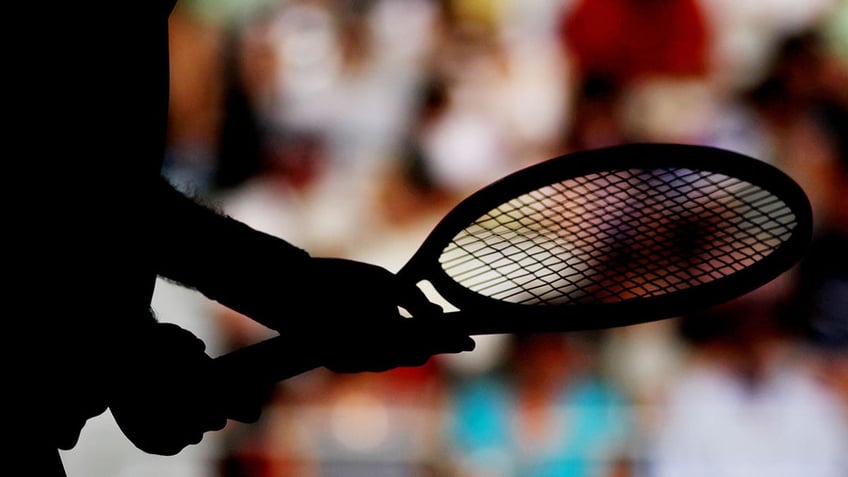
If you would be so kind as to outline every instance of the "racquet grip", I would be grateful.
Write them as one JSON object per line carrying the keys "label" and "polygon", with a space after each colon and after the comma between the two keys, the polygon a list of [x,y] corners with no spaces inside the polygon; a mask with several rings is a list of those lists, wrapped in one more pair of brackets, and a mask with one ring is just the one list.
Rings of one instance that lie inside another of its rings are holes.
{"label": "racquet grip", "polygon": [[263,398],[269,398],[275,384],[283,380],[293,377],[321,366],[315,357],[305,353],[303,347],[287,340],[282,336],[278,336],[234,351],[214,359],[214,365],[221,380],[224,403],[228,418],[242,422],[255,422],[259,417],[257,413],[262,404]]}

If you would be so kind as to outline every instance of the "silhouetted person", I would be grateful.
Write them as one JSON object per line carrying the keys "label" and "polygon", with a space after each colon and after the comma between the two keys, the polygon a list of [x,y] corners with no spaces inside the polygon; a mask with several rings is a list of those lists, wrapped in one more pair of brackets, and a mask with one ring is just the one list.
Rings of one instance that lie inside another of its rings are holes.
{"label": "silhouetted person", "polygon": [[[27,19],[32,36],[22,41],[24,58],[9,59],[14,83],[8,90],[16,101],[10,110],[9,147],[25,153],[12,161],[12,204],[6,226],[11,284],[3,295],[12,327],[5,332],[6,340],[22,344],[9,373],[7,414],[12,417],[13,459],[25,461],[21,475],[65,474],[56,449],[72,449],[86,420],[109,408],[123,431],[139,449],[169,455],[202,438],[203,432],[221,428],[227,418],[254,420],[274,380],[322,365],[339,372],[378,371],[402,365],[419,364],[435,353],[460,351],[474,346],[469,337],[447,330],[438,317],[439,310],[415,287],[398,283],[392,274],[379,267],[341,259],[311,258],[305,251],[196,204],[170,186],[160,175],[164,147],[168,101],[168,16],[174,4],[168,0],[38,5]],[[265,370],[231,360],[225,367],[205,354],[203,343],[186,330],[156,321],[149,304],[157,275],[181,283],[280,332],[283,339],[251,361]],[[403,320],[396,306],[406,308],[415,318]]]}

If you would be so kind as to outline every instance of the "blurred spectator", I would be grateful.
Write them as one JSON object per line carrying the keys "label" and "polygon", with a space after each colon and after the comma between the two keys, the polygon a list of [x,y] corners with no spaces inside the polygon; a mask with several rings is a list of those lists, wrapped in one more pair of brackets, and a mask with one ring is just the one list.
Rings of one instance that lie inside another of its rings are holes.
{"label": "blurred spectator", "polygon": [[439,55],[434,59],[432,76],[439,84],[438,104],[425,110],[426,117],[420,123],[417,131],[422,157],[436,185],[452,194],[461,196],[511,171],[516,149],[514,137],[510,132],[499,97],[505,90],[508,78],[508,68],[504,50],[491,31],[466,18],[446,15],[439,40]]}
{"label": "blurred spectator", "polygon": [[812,344],[821,356],[823,367],[821,375],[841,396],[848,412],[848,259],[845,252],[848,248],[848,230],[845,226],[848,222],[843,222],[840,229],[835,227],[818,237],[814,242],[810,253],[800,268],[801,279],[797,293],[794,311],[801,321],[800,325],[809,333]]}
{"label": "blurred spectator", "polygon": [[582,0],[564,17],[561,32],[563,44],[574,56],[581,76],[604,76],[619,84],[626,85],[648,76],[702,76],[708,73],[709,64],[708,58],[711,35],[699,1],[695,0]]}
{"label": "blurred spectator", "polygon": [[[837,193],[828,221],[811,245],[809,255],[801,262],[799,285],[796,290],[794,305],[790,310],[799,318],[821,360],[820,376],[841,398],[848,413],[848,256],[845,252],[848,248],[848,199],[848,135],[841,135],[839,166],[832,177]],[[848,127],[848,119],[843,118],[842,127]]]}
{"label": "blurred spectator", "polygon": [[164,172],[178,188],[195,192],[208,192],[214,185],[214,177],[218,152],[217,147],[220,124],[218,113],[222,96],[222,71],[219,53],[222,46],[221,30],[214,24],[206,22],[187,7],[179,3],[169,18],[171,68],[167,148],[163,168]]}
{"label": "blurred spectator", "polygon": [[[579,97],[575,121],[577,128],[606,136],[581,145],[581,141],[572,141],[576,147],[597,147],[623,141],[705,143],[716,124],[720,104],[716,92],[710,82],[713,66],[710,59],[715,34],[700,0],[659,1],[655,0],[593,0],[578,2],[562,16],[559,31],[562,47],[575,63],[579,80],[584,86],[582,92],[601,93],[588,97]],[[586,132],[577,131],[577,138]],[[587,113],[593,116],[581,118]]]}
{"label": "blurred spectator", "polygon": [[622,123],[618,110],[621,98],[621,86],[613,77],[587,75],[582,78],[582,83],[576,99],[574,127],[570,132],[566,142],[567,150],[578,150],[591,149],[612,146],[626,141],[627,134]]}
{"label": "blurred spectator", "polygon": [[818,380],[808,356],[800,353],[797,338],[780,320],[779,303],[769,296],[776,292],[770,289],[763,297],[757,291],[749,297],[709,311],[688,316],[680,322],[682,335],[694,349],[687,368],[674,385],[662,405],[660,422],[644,471],[646,476],[666,477],[681,476],[810,476],[833,477],[842,476],[848,466],[848,417],[833,393]]}
{"label": "blurred spectator", "polygon": [[351,477],[412,476],[430,475],[438,462],[439,418],[444,391],[440,371],[435,360],[417,368],[402,368],[379,374],[335,375],[327,373],[313,373],[283,387],[261,421],[262,431],[255,433],[237,450],[227,476],[248,475],[253,477],[342,475]]}
{"label": "blurred spectator", "polygon": [[764,79],[781,41],[787,37],[795,36],[814,27],[821,19],[826,17],[840,1],[836,0],[753,0],[741,2],[736,0],[699,0],[712,33],[711,50],[709,54],[712,80],[719,88],[732,94],[751,87]]}
{"label": "blurred spectator", "polygon": [[833,179],[840,176],[837,170],[840,151],[844,146],[846,109],[848,103],[841,103],[829,85],[821,81],[829,76],[821,74],[832,59],[822,54],[820,37],[815,30],[785,39],[781,44],[774,62],[764,80],[748,93],[748,98],[768,139],[768,155],[763,157],[788,172],[803,188],[811,200],[817,230],[826,224],[829,216],[842,207],[839,200],[840,192]]}
{"label": "blurred spectator", "polygon": [[593,370],[592,357],[594,353],[584,335],[542,335],[515,337],[512,357],[503,372],[464,379],[456,384],[447,417],[448,426],[445,450],[450,459],[447,475],[468,476],[608,476],[620,471],[619,467],[626,458],[626,442],[629,424],[628,410],[619,392]]}

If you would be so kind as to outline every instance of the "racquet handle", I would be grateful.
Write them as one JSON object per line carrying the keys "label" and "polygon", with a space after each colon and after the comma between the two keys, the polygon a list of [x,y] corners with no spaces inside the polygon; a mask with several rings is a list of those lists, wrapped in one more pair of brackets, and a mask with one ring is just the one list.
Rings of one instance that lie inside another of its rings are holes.
{"label": "racquet handle", "polygon": [[[296,376],[322,366],[319,357],[309,352],[309,346],[285,336],[278,336],[244,347],[213,359],[217,374],[221,377],[223,397],[228,418],[242,422],[252,422],[256,420],[257,401],[262,401],[256,397],[270,393],[276,383]],[[456,329],[468,334],[489,334],[503,331],[491,329],[486,315],[457,312],[448,312],[438,319],[448,320],[451,326],[456,325]]]}
{"label": "racquet handle", "polygon": [[315,357],[304,352],[304,346],[282,336],[278,336],[255,344],[238,349],[214,359],[214,364],[221,379],[226,409],[228,418],[242,422],[254,422],[258,417],[256,411],[258,407],[257,396],[270,397],[270,393],[276,383],[322,366]]}

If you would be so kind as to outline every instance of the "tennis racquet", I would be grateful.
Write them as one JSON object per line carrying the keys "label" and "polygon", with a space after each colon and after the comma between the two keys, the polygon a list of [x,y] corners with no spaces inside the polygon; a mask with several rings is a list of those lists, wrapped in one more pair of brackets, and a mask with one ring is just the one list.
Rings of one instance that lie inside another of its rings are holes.
{"label": "tennis racquet", "polygon": [[561,156],[520,170],[476,192],[456,206],[438,224],[398,275],[409,282],[429,281],[442,296],[461,311],[449,314],[461,329],[470,334],[553,332],[617,327],[667,318],[726,302],[762,286],[790,268],[801,258],[812,236],[812,214],[807,196],[791,178],[767,163],[731,151],[703,146],[668,144],[630,144]]}
{"label": "tennis racquet", "polygon": [[[812,236],[812,214],[807,196],[794,181],[774,166],[738,153],[712,147],[674,144],[631,144],[564,155],[524,168],[474,193],[458,204],[439,222],[397,276],[414,285],[426,281],[459,311],[445,314],[459,329],[471,335],[506,333],[563,332],[624,326],[672,317],[723,303],[760,287],[792,267],[801,258]],[[247,357],[252,353],[272,358],[273,340],[233,353]]]}

